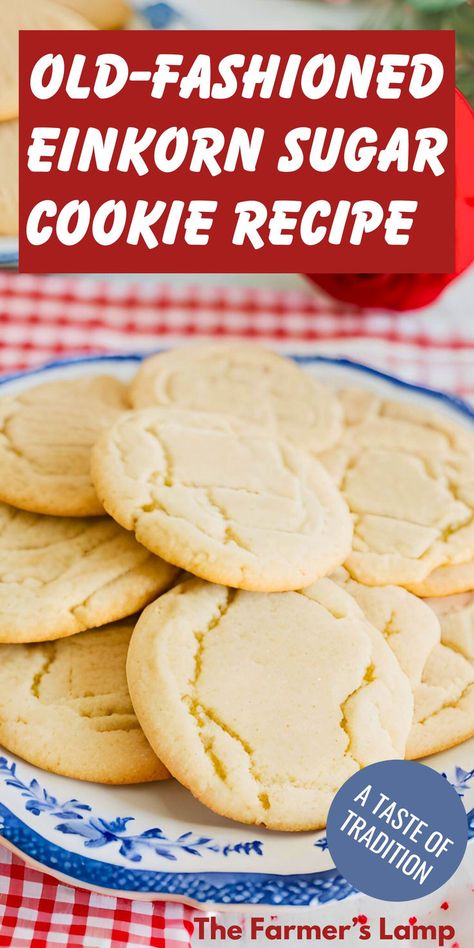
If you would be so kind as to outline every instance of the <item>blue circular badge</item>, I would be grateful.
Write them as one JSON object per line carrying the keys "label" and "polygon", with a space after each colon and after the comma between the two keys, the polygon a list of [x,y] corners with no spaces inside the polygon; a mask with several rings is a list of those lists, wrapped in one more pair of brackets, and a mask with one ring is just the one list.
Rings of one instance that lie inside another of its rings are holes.
{"label": "blue circular badge", "polygon": [[420,898],[436,890],[450,878],[461,862],[467,845],[467,817],[462,803],[457,793],[444,777],[429,767],[411,761],[391,760],[371,765],[354,774],[338,791],[330,808],[327,824],[327,839],[329,851],[338,871],[355,887],[365,894],[386,901],[402,901]]}

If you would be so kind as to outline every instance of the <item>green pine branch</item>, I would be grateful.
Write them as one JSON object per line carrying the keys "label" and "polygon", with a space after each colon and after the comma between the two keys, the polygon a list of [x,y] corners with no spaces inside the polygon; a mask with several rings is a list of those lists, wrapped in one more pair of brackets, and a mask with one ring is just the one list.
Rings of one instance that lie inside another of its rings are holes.
{"label": "green pine branch", "polygon": [[369,4],[366,24],[367,28],[382,29],[434,29],[455,30],[457,59],[456,78],[457,85],[474,106],[474,7],[465,0],[388,0],[382,3],[378,0],[372,0]]}

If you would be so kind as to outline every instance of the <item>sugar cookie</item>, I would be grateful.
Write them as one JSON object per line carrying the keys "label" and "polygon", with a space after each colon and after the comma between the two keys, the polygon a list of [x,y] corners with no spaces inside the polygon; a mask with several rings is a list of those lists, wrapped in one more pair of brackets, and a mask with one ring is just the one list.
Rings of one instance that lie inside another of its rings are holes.
{"label": "sugar cookie", "polygon": [[61,638],[133,614],[170,586],[176,575],[176,569],[151,554],[135,541],[133,535],[122,529],[110,518],[58,518],[29,514],[0,502],[0,643],[36,642]]}
{"label": "sugar cookie", "polygon": [[151,357],[144,361],[131,387],[130,397],[133,407],[172,406],[200,411],[225,413],[269,429],[276,435],[317,454],[335,444],[341,433],[341,409],[336,395],[329,387],[318,381],[292,361],[252,344],[235,342],[183,347]]}
{"label": "sugar cookie", "polygon": [[[474,436],[471,430],[460,425],[449,415],[426,406],[412,400],[390,399],[382,397],[373,391],[353,388],[340,389],[337,394],[343,413],[343,423],[346,428],[379,418],[389,419],[406,422],[432,432],[438,439],[438,444],[445,448],[447,443],[455,450],[472,451],[474,444]],[[417,443],[416,432],[407,428],[409,439],[409,446],[413,447]],[[425,444],[423,437],[418,446],[422,451]],[[444,438],[439,438],[440,433]]]}
{"label": "sugar cookie", "polygon": [[121,784],[164,779],[169,775],[148,744],[135,716],[128,691],[125,670],[127,652],[133,624],[129,622],[110,625],[90,632],[84,632],[61,641],[30,645],[0,645],[0,742],[6,749],[43,769],[72,778],[102,783]]}
{"label": "sugar cookie", "polygon": [[304,587],[334,569],[349,554],[352,528],[346,505],[326,472],[314,457],[287,443],[277,441],[271,433],[230,416],[194,412],[173,408],[151,408],[125,414],[100,438],[92,453],[92,480],[105,509],[128,530],[133,530],[140,543],[172,564],[210,581],[252,590],[269,591]]}
{"label": "sugar cookie", "polygon": [[435,647],[426,664],[421,683],[415,691],[415,703],[414,722],[407,746],[407,757],[418,758],[444,750],[474,736],[474,592],[434,599],[426,600],[437,613],[441,626],[441,644]]}
{"label": "sugar cookie", "polygon": [[90,456],[92,447],[101,432],[112,424],[120,414],[128,408],[125,385],[111,376],[101,375],[49,382],[29,388],[16,395],[0,397],[0,500],[32,512],[60,516],[87,516],[105,514],[97,497],[90,478]]}
{"label": "sugar cookie", "polygon": [[362,399],[363,409],[354,401],[350,420],[363,418],[350,425],[346,410],[346,426],[339,445],[322,455],[321,459],[339,486],[350,507],[354,520],[353,549],[345,564],[353,578],[368,585],[399,585],[413,588],[439,567],[474,560],[474,439],[471,433],[442,416],[417,406],[380,400],[372,395],[368,412],[366,398]]}
{"label": "sugar cookie", "polygon": [[433,571],[423,580],[408,587],[415,595],[422,597],[443,597],[461,593],[474,591],[474,559],[469,562],[440,567]]}
{"label": "sugar cookie", "polygon": [[378,760],[402,757],[412,718],[413,699],[410,685],[380,633],[367,620],[351,596],[327,578],[307,590],[266,595],[232,590],[193,579],[174,588],[144,611],[133,633],[127,663],[127,676],[134,709],[149,741],[172,774],[206,805],[222,816],[279,830],[306,830],[324,827],[330,803],[341,784],[363,766]]}
{"label": "sugar cookie", "polygon": [[433,649],[440,642],[440,626],[438,618],[429,606],[403,588],[394,586],[376,587],[368,587],[351,580],[347,571],[341,568],[334,573],[331,578],[353,597],[368,619],[382,634],[414,688],[419,684],[428,658]]}

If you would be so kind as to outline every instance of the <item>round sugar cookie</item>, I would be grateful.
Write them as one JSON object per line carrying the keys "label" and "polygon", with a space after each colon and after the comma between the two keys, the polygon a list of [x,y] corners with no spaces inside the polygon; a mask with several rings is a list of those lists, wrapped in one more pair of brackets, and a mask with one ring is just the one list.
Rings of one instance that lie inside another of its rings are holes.
{"label": "round sugar cookie", "polygon": [[415,595],[426,598],[433,597],[443,597],[461,593],[474,591],[474,560],[469,562],[440,567],[433,571],[423,580],[408,587]]}
{"label": "round sugar cookie", "polygon": [[58,4],[52,0],[18,0],[14,3],[9,3],[3,0],[1,7],[0,53],[0,122],[18,117],[18,35],[20,30],[86,30],[93,29],[91,24],[77,13]]}
{"label": "round sugar cookie", "polygon": [[360,768],[378,760],[404,756],[405,742],[411,725],[413,700],[410,684],[381,635],[367,620],[353,599],[327,578],[300,592],[261,594],[229,589],[193,579],[174,588],[145,610],[133,633],[127,661],[127,677],[135,712],[151,745],[170,772],[202,802],[222,816],[279,830],[308,830],[324,827],[330,802],[343,782]]}
{"label": "round sugar cookie", "polygon": [[92,452],[92,479],[103,506],[126,529],[133,530],[140,543],[169,562],[206,580],[240,588],[262,591],[278,591],[303,587],[331,571],[344,560],[350,550],[352,526],[346,505],[331,480],[315,458],[287,443],[277,441],[272,433],[232,417],[170,408],[150,408],[124,414],[99,440]]}
{"label": "round sugar cookie", "polygon": [[450,748],[474,736],[474,592],[426,600],[438,615],[441,627],[441,644],[435,647],[425,666],[421,683],[415,691],[414,721],[407,746],[407,758],[419,758]]}
{"label": "round sugar cookie", "polygon": [[251,344],[233,342],[219,344],[190,346],[156,355],[145,360],[131,385],[130,396],[132,404],[136,409],[152,406],[172,406],[204,412],[218,411],[266,428],[281,437],[316,454],[328,448],[337,441],[341,433],[341,410],[336,394],[328,387],[297,366],[293,361]]}
{"label": "round sugar cookie", "polygon": [[403,588],[394,586],[378,587],[368,587],[351,580],[346,570],[340,568],[330,577],[353,597],[368,619],[382,634],[414,688],[419,684],[428,658],[433,649],[440,642],[440,623],[433,610],[426,604]]}
{"label": "round sugar cookie", "polygon": [[92,484],[90,474],[90,456],[92,447],[102,431],[113,423],[128,407],[125,385],[114,377],[103,375],[50,382],[29,388],[18,394],[0,398],[0,500],[31,512],[61,516],[97,516],[105,513]]}
{"label": "round sugar cookie", "polygon": [[134,624],[129,622],[110,625],[59,641],[30,645],[0,645],[0,742],[7,750],[48,771],[77,779],[114,784],[123,784],[165,779],[169,774],[151,749],[135,716],[128,691],[125,671],[127,651]]}
{"label": "round sugar cookie", "polygon": [[19,157],[18,120],[0,122],[0,236],[14,236],[18,234],[18,165]]}
{"label": "round sugar cookie", "polygon": [[364,392],[365,415],[356,402],[349,418],[346,410],[344,433],[338,445],[321,456],[321,460],[339,486],[348,504],[354,519],[353,549],[345,564],[353,578],[367,585],[398,585],[412,588],[439,567],[474,560],[474,439],[471,433],[443,416],[409,404],[382,401],[371,396],[371,412],[366,411],[367,398]]}
{"label": "round sugar cookie", "polygon": [[76,12],[86,19],[98,29],[119,29],[124,27],[132,16],[132,12],[129,5],[123,0],[55,0],[55,2]]}
{"label": "round sugar cookie", "polygon": [[0,503],[0,643],[20,643],[44,641],[65,637],[133,614],[169,587],[177,575],[174,568],[151,554],[136,542],[133,535],[122,529],[111,518],[58,518],[31,514]]}

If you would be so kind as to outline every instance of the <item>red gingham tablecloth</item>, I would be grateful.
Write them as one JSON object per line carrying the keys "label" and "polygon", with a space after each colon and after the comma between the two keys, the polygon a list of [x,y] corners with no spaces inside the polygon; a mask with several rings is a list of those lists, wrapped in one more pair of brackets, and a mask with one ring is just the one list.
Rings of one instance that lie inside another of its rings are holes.
{"label": "red gingham tablecloth", "polygon": [[[369,314],[339,306],[310,290],[284,293],[259,289],[173,286],[152,280],[118,279],[109,282],[92,278],[38,277],[0,273],[0,372],[9,373],[73,354],[142,351],[178,344],[197,336],[217,338],[233,335],[251,337],[277,349],[345,356],[370,364],[411,381],[452,391],[474,401],[474,310],[470,294],[466,293],[466,312],[455,312],[443,304],[411,315]],[[64,945],[85,948],[108,948],[112,945],[182,948],[191,944],[194,910],[172,903],[150,903],[111,898],[66,886],[31,868],[0,846],[0,946],[47,948]]]}

